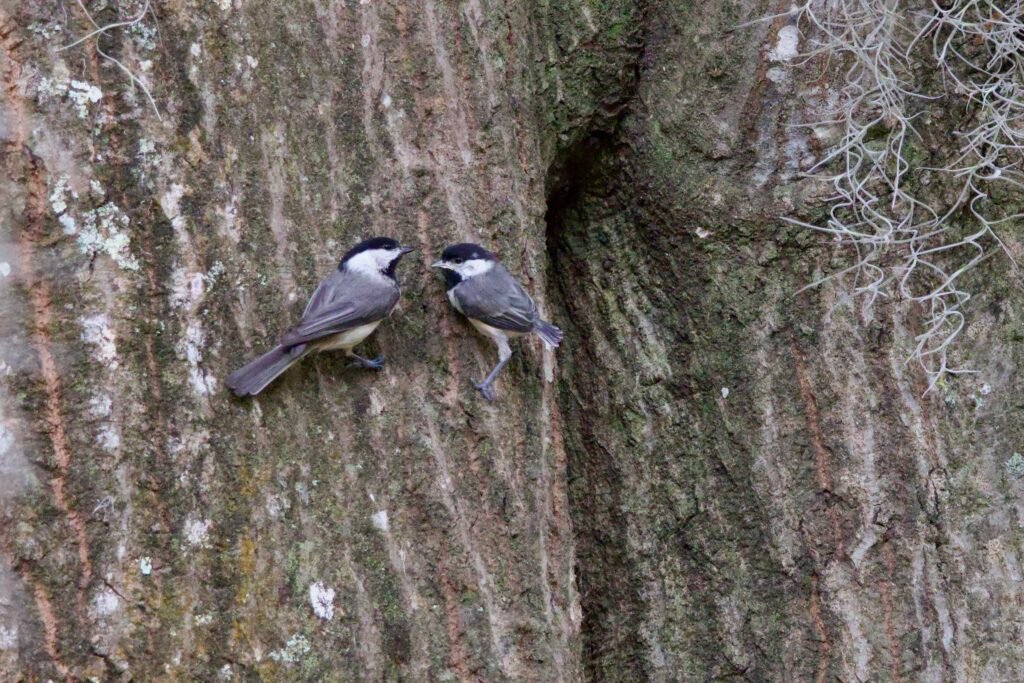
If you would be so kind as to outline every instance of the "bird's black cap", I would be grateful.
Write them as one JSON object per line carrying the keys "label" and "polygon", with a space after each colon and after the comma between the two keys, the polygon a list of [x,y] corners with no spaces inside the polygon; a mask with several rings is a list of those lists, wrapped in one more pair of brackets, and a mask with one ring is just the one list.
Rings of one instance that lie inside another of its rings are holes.
{"label": "bird's black cap", "polygon": [[449,246],[445,249],[441,256],[442,261],[459,263],[473,259],[496,260],[495,255],[479,245],[472,243],[460,243]]}

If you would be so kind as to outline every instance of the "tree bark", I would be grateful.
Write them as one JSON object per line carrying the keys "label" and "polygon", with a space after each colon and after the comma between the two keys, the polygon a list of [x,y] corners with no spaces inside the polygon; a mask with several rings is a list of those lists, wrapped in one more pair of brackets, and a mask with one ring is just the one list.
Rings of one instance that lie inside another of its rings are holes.
{"label": "tree bark", "polygon": [[[926,396],[924,376],[906,362],[920,313],[896,300],[866,310],[844,302],[841,286],[794,293],[847,257],[804,229],[780,225],[779,215],[821,212],[827,192],[800,173],[819,150],[806,130],[791,127],[814,103],[801,71],[771,56],[782,21],[729,31],[764,8],[743,4],[338,0],[292,2],[24,3],[2,2],[4,217],[0,239],[0,461],[3,465],[0,588],[0,670],[5,680],[714,680],[1015,680],[1024,677],[1019,630],[1022,472],[1007,464],[1022,442],[1020,291],[997,258],[984,264],[961,352],[981,373],[953,378]],[[388,359],[381,373],[349,369],[336,354],[307,360],[254,400],[235,400],[221,384],[227,373],[274,343],[348,246],[370,235],[390,235],[420,248],[399,267],[403,302],[366,345]],[[556,355],[521,340],[490,405],[471,387],[495,361],[495,351],[452,311],[429,265],[445,244],[466,239],[492,247],[567,337]]]}

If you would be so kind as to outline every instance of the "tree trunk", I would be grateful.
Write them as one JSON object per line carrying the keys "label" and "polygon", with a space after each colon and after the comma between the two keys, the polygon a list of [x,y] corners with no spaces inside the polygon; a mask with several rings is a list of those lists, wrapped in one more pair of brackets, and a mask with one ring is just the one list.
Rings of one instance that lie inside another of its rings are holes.
{"label": "tree trunk", "polygon": [[[4,680],[712,680],[1016,680],[1024,678],[1020,631],[1021,575],[1022,415],[1020,292],[998,258],[985,262],[959,351],[981,373],[953,378],[933,392],[908,357],[921,312],[899,301],[856,308],[835,285],[795,294],[822,273],[841,269],[847,254],[778,216],[822,212],[827,191],[799,173],[820,149],[796,122],[813,104],[797,68],[773,55],[783,21],[728,31],[764,8],[743,4],[347,0],[84,3],[5,0],[2,12],[4,215],[0,237],[0,457],[3,465],[0,599],[0,667]],[[420,248],[399,267],[403,303],[366,345],[388,359],[381,373],[349,369],[338,354],[309,359],[255,399],[237,400],[223,388],[224,375],[273,344],[347,247],[370,235],[390,235]],[[445,244],[466,239],[491,246],[567,336],[554,356],[522,340],[489,405],[471,387],[495,361],[495,351],[452,311],[429,265]]]}

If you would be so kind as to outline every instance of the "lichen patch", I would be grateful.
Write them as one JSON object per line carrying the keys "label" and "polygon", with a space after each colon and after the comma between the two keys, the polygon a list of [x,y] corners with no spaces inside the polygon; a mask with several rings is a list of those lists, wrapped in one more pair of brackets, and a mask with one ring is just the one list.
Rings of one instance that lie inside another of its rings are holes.
{"label": "lichen patch", "polygon": [[187,543],[191,546],[204,546],[208,541],[209,530],[212,524],[210,520],[201,520],[192,518],[185,522],[184,532],[184,536]]}
{"label": "lichen patch", "polygon": [[777,45],[769,52],[769,58],[773,61],[788,61],[796,57],[799,52],[799,33],[797,27],[793,25],[789,25],[782,27],[779,31]]}
{"label": "lichen patch", "polygon": [[95,347],[95,360],[112,369],[117,369],[118,361],[115,333],[111,326],[109,317],[104,313],[79,318],[79,324],[82,328],[81,339],[87,343]]}
{"label": "lichen patch", "polygon": [[293,634],[289,639],[283,648],[270,652],[269,657],[276,662],[289,663],[294,663],[300,661],[311,649],[311,645],[304,635],[300,634]]}
{"label": "lichen patch", "polygon": [[310,603],[314,613],[318,618],[329,621],[333,619],[335,609],[334,607],[335,591],[332,587],[325,586],[321,581],[317,581],[310,585],[308,591]]}
{"label": "lichen patch", "polygon": [[389,531],[389,525],[388,512],[385,510],[380,510],[371,516],[372,523],[375,528],[381,531]]}
{"label": "lichen patch", "polygon": [[120,607],[120,598],[110,587],[104,587],[93,599],[90,610],[93,615],[97,617],[104,617],[109,616],[117,612]]}

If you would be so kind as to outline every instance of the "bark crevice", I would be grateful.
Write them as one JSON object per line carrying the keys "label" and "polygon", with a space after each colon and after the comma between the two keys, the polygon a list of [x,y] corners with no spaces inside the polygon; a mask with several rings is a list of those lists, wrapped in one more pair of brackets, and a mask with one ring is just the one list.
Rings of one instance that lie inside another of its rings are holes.
{"label": "bark crevice", "polygon": [[590,338],[586,325],[601,318],[602,311],[590,311],[579,305],[578,291],[593,286],[588,259],[616,258],[613,249],[602,255],[601,243],[588,233],[584,216],[595,200],[604,204],[610,212],[620,213],[629,210],[616,186],[624,179],[616,157],[622,150],[621,131],[636,89],[635,81],[628,87],[626,96],[612,107],[614,119],[605,119],[563,152],[547,174],[546,243],[549,256],[548,282],[565,328],[568,347],[563,354],[559,383],[563,411],[567,415],[565,441],[570,512],[577,551],[576,572],[582,612],[581,653],[585,680],[651,680],[644,656],[641,615],[647,607],[638,588],[641,580],[629,546],[627,521],[623,510],[621,462],[604,445],[585,406],[602,389],[588,370],[601,366],[595,354],[601,354]]}

